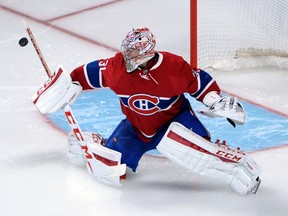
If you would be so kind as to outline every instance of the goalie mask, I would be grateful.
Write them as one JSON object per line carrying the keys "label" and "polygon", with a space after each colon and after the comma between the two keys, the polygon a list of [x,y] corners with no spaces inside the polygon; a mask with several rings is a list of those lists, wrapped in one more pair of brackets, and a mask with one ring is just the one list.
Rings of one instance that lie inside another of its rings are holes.
{"label": "goalie mask", "polygon": [[127,34],[122,42],[121,47],[121,51],[124,57],[126,68],[128,73],[133,72],[140,65],[148,61],[155,56],[155,52],[154,48],[156,44],[156,41],[153,34],[152,34],[148,28],[136,28],[138,29],[134,29]]}

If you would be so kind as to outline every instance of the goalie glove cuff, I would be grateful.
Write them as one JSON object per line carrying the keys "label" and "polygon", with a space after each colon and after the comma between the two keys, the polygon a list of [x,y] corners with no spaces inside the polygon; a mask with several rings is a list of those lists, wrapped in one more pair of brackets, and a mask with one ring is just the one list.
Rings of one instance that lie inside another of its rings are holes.
{"label": "goalie glove cuff", "polygon": [[221,100],[221,96],[215,91],[214,91],[207,93],[203,99],[203,103],[207,106],[210,107],[217,102]]}

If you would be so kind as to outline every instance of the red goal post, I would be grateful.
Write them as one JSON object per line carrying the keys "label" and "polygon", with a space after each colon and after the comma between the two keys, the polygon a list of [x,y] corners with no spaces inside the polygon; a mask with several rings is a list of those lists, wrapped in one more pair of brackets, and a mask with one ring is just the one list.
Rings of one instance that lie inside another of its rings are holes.
{"label": "red goal post", "polygon": [[281,68],[288,68],[288,0],[190,0],[190,62],[193,67],[220,69],[225,69],[230,70],[250,67],[273,66]]}
{"label": "red goal post", "polygon": [[197,68],[198,64],[197,63],[198,56],[197,58],[197,0],[190,0],[190,52],[190,63],[192,67]]}

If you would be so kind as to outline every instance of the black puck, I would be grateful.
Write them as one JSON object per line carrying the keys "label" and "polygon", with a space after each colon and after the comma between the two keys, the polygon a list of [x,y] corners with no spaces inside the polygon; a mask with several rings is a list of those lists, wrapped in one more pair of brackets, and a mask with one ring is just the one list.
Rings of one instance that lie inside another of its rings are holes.
{"label": "black puck", "polygon": [[19,45],[22,47],[26,46],[28,43],[28,39],[25,37],[21,38],[19,41]]}

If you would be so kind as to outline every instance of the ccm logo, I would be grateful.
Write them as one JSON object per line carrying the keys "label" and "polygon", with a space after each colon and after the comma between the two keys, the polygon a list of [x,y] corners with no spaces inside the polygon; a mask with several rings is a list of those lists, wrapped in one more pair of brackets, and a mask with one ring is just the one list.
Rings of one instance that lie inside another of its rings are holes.
{"label": "ccm logo", "polygon": [[219,156],[227,159],[232,160],[236,162],[239,162],[240,161],[242,157],[236,155],[231,153],[226,152],[219,150],[215,153],[215,154]]}

